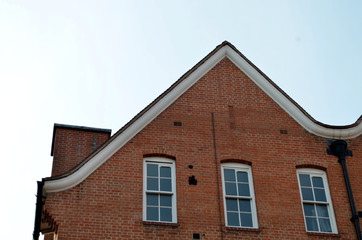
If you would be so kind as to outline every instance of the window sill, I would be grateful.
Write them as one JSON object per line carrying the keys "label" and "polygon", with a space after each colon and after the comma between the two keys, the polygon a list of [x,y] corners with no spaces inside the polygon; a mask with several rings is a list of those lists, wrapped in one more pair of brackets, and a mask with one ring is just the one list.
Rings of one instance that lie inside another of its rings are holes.
{"label": "window sill", "polygon": [[332,237],[338,239],[338,238],[342,238],[343,237],[339,234],[335,233],[326,233],[312,232],[308,232],[306,233],[310,236],[317,236],[328,237]]}
{"label": "window sill", "polygon": [[233,227],[225,226],[225,230],[228,231],[236,231],[251,232],[260,233],[261,231],[261,229],[259,228],[251,228],[237,227]]}
{"label": "window sill", "polygon": [[179,224],[178,223],[174,223],[160,222],[146,221],[142,221],[143,225],[163,226],[175,227],[179,227]]}

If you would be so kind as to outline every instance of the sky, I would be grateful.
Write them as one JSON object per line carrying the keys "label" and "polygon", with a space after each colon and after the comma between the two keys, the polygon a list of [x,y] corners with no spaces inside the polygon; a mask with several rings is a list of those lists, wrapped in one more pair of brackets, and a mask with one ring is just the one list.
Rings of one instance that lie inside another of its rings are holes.
{"label": "sky", "polygon": [[57,123],[111,129],[113,134],[224,40],[229,41],[311,115],[318,121],[333,125],[345,125],[354,123],[362,113],[362,30],[362,1],[311,0],[257,1],[240,0],[208,1],[197,0],[169,1],[140,0],[126,1],[100,1],[84,0],[44,1],[0,0],[0,98],[1,116],[0,120],[2,163],[0,170],[0,180],[3,193],[0,199],[0,239],[31,239],[34,227],[36,182],[51,174],[52,160],[50,155],[53,126]]}

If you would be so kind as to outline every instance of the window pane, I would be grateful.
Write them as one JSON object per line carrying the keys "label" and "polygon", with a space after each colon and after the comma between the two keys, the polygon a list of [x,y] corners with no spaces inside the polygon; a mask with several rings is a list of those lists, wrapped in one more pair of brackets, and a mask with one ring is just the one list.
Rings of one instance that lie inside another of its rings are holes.
{"label": "window pane", "polygon": [[237,172],[237,178],[238,182],[248,182],[248,173],[246,172]]}
{"label": "window pane", "polygon": [[172,196],[170,195],[160,195],[160,206],[166,206],[171,207],[172,205]]}
{"label": "window pane", "polygon": [[154,206],[158,206],[158,195],[156,194],[147,194],[147,203],[148,207],[150,205]]}
{"label": "window pane", "polygon": [[316,187],[324,188],[323,181],[324,180],[320,177],[312,177],[313,186]]}
{"label": "window pane", "polygon": [[238,184],[239,197],[240,196],[250,196],[249,184],[245,184],[242,183]]}
{"label": "window pane", "polygon": [[167,221],[171,222],[172,220],[172,209],[170,208],[160,208],[160,220],[163,221]]}
{"label": "window pane", "polygon": [[236,197],[237,193],[236,188],[236,183],[225,183],[226,195],[235,195]]}
{"label": "window pane", "polygon": [[147,178],[147,190],[154,190],[158,191],[158,178]]}
{"label": "window pane", "polygon": [[147,218],[145,219],[153,221],[157,221],[159,220],[158,213],[158,208],[156,207],[147,207]]}
{"label": "window pane", "polygon": [[160,179],[160,190],[163,191],[172,191],[171,183],[171,179]]}
{"label": "window pane", "polygon": [[240,212],[251,212],[251,207],[250,200],[247,200],[239,199],[239,206]]}
{"label": "window pane", "polygon": [[234,182],[236,181],[235,176],[235,170],[231,169],[224,169],[224,175],[225,181],[230,181]]}
{"label": "window pane", "polygon": [[238,199],[226,199],[226,207],[227,211],[238,211],[237,200]]}
{"label": "window pane", "polygon": [[321,232],[332,232],[331,228],[330,221],[329,219],[323,219],[319,218],[319,220]]}
{"label": "window pane", "polygon": [[314,204],[308,204],[304,203],[303,205],[304,213],[305,216],[316,216],[315,209],[315,208]]}
{"label": "window pane", "polygon": [[157,177],[158,175],[158,165],[154,164],[147,164],[147,176],[153,176]]}
{"label": "window pane", "polygon": [[316,201],[321,201],[326,202],[326,198],[325,191],[324,189],[314,189],[314,193],[315,195]]}
{"label": "window pane", "polygon": [[238,213],[228,212],[227,211],[227,216],[228,226],[240,226],[239,221],[239,215]]}
{"label": "window pane", "polygon": [[161,167],[160,170],[160,177],[167,177],[171,178],[171,168],[169,167]]}
{"label": "window pane", "polygon": [[329,217],[328,210],[328,209],[326,205],[322,205],[318,204],[317,206],[316,204],[317,210],[317,212],[319,217]]}
{"label": "window pane", "polygon": [[314,218],[306,217],[307,230],[310,231],[319,231],[318,228],[318,226],[316,218]]}
{"label": "window pane", "polygon": [[303,188],[301,189],[302,193],[303,200],[307,200],[314,201],[313,192],[312,193],[312,188]]}
{"label": "window pane", "polygon": [[240,215],[241,219],[241,226],[246,227],[251,227],[253,226],[252,219],[252,215],[250,214],[245,213],[241,213]]}
{"label": "window pane", "polygon": [[310,177],[308,174],[299,174],[299,178],[301,186],[311,186]]}

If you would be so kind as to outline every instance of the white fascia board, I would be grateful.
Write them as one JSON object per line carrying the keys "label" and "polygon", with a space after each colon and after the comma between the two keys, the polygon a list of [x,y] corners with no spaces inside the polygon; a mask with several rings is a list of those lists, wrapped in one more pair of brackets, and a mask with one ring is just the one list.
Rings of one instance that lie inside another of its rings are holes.
{"label": "white fascia board", "polygon": [[292,102],[283,94],[277,89],[261,74],[243,58],[231,48],[229,46],[225,46],[226,50],[226,56],[258,86],[282,108],[296,121],[305,129],[309,132],[318,136],[330,139],[350,139],[355,138],[362,134],[362,124],[349,128],[344,129],[332,128],[328,128],[320,125],[314,122],[308,117]]}
{"label": "white fascia board", "polygon": [[75,172],[70,175],[60,179],[45,181],[43,189],[48,193],[64,191],[77,185],[87,178],[91,174],[121,148],[154,119],[160,114],[177,99],[192,86],[214,66],[225,57],[225,48],[222,48],[212,56],[203,64],[194,71],[185,79],[173,89],[158,102],[147,111],[138,119],[127,128],[117,137],[96,155]]}
{"label": "white fascia board", "polygon": [[306,130],[315,135],[331,139],[350,139],[359,136],[362,132],[362,124],[346,129],[339,129],[327,128],[317,124],[305,115],[301,110],[276,88],[259,72],[243,58],[229,46],[225,45],[210,57],[186,78],[183,80],[174,88],[127,128],[103,149],[76,171],[70,175],[60,179],[45,181],[44,189],[47,193],[64,191],[77,185],[87,178],[91,174],[129,141],[146,126],[182,95],[219,62],[226,56],[257,85]]}

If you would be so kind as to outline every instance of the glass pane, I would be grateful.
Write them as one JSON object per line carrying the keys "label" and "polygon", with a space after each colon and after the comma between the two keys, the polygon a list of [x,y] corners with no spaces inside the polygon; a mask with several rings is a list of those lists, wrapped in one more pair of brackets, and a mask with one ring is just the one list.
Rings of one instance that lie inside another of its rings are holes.
{"label": "glass pane", "polygon": [[171,179],[160,179],[160,190],[163,191],[172,191],[171,183]]}
{"label": "glass pane", "polygon": [[226,207],[227,211],[238,211],[237,200],[238,199],[226,199]]}
{"label": "glass pane", "polygon": [[158,208],[156,207],[147,207],[147,220],[156,221],[160,220],[159,219],[158,214]]}
{"label": "glass pane", "polygon": [[322,205],[318,204],[317,206],[316,204],[317,210],[317,212],[319,217],[329,217],[328,210],[328,209],[326,205]]}
{"label": "glass pane", "polygon": [[249,184],[245,184],[242,183],[238,184],[239,197],[240,196],[250,196]]}
{"label": "glass pane", "polygon": [[250,214],[245,213],[241,213],[240,215],[241,219],[241,226],[246,227],[251,227],[253,226],[252,219],[252,215]]}
{"label": "glass pane", "polygon": [[319,231],[318,228],[318,226],[316,218],[314,218],[306,217],[306,223],[308,232],[309,231]]}
{"label": "glass pane", "polygon": [[302,192],[302,196],[303,200],[307,200],[314,201],[313,192],[312,193],[312,188],[303,188],[301,190]]}
{"label": "glass pane", "polygon": [[236,181],[235,176],[235,170],[231,169],[224,169],[224,175],[225,181],[230,181],[234,182]]}
{"label": "glass pane", "polygon": [[239,214],[237,213],[227,212],[227,216],[228,226],[240,226],[239,221]]}
{"label": "glass pane", "polygon": [[154,164],[147,164],[147,176],[153,176],[157,177],[158,175],[158,165]]}
{"label": "glass pane", "polygon": [[170,208],[160,208],[160,220],[162,221],[166,221],[171,222],[172,220],[172,209]]}
{"label": "glass pane", "polygon": [[147,190],[154,190],[158,191],[158,178],[147,178]]}
{"label": "glass pane", "polygon": [[239,206],[240,212],[251,212],[251,209],[250,200],[246,200],[240,199],[239,202]]}
{"label": "glass pane", "polygon": [[161,167],[160,170],[160,177],[167,177],[171,178],[171,168],[169,167]]}
{"label": "glass pane", "polygon": [[246,172],[237,172],[237,178],[238,182],[248,182],[248,173]]}
{"label": "glass pane", "polygon": [[320,228],[321,230],[319,231],[324,232],[332,232],[331,228],[330,221],[329,219],[323,219],[319,218]]}
{"label": "glass pane", "polygon": [[158,206],[158,194],[147,194],[147,205]]}
{"label": "glass pane", "polygon": [[236,197],[237,193],[236,188],[236,183],[225,183],[226,193],[226,195],[235,195]]}
{"label": "glass pane", "polygon": [[311,186],[310,177],[308,174],[299,174],[299,178],[301,186]]}
{"label": "glass pane", "polygon": [[303,205],[304,213],[305,216],[316,216],[314,204],[308,204],[304,203]]}
{"label": "glass pane", "polygon": [[312,177],[313,186],[316,187],[324,188],[323,179],[320,177]]}
{"label": "glass pane", "polygon": [[315,195],[316,201],[321,201],[326,202],[326,198],[325,191],[324,189],[314,189],[314,193]]}
{"label": "glass pane", "polygon": [[166,206],[171,207],[172,205],[172,196],[170,195],[160,195],[160,206]]}

